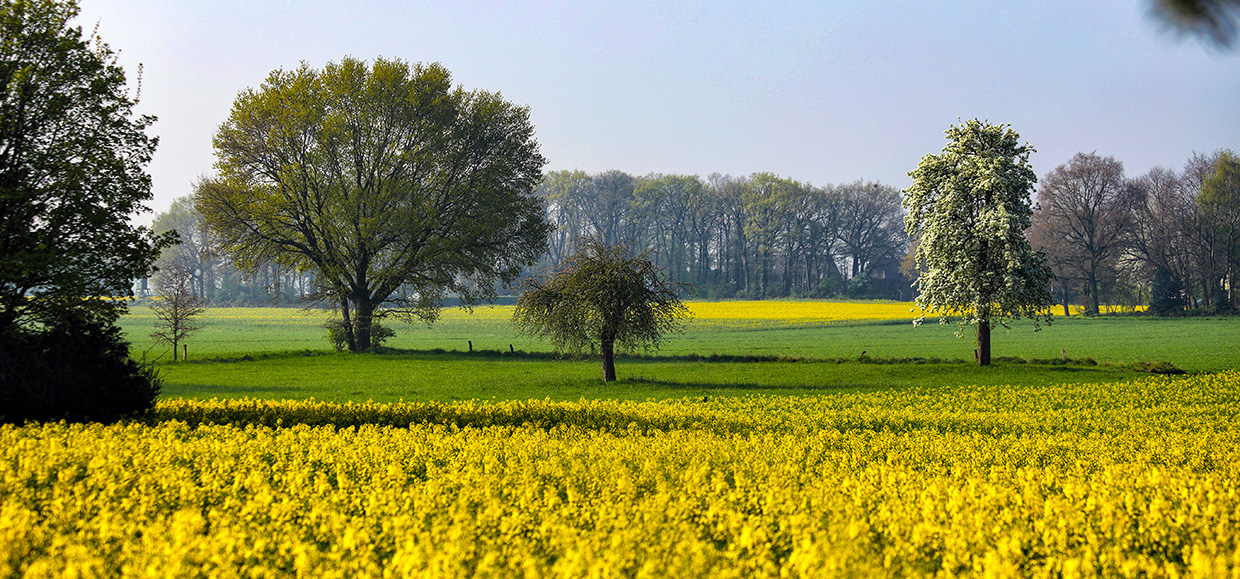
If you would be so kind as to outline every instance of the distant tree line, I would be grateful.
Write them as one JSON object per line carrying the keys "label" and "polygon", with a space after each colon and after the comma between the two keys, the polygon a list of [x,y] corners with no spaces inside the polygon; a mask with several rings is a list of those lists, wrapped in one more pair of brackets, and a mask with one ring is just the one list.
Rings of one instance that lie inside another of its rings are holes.
{"label": "distant tree line", "polygon": [[[555,226],[546,252],[531,270],[552,269],[576,252],[584,237],[596,237],[605,244],[629,243],[650,253],[655,265],[667,271],[671,282],[697,285],[703,298],[841,297],[911,299],[910,281],[898,269],[908,249],[898,188],[876,183],[859,182],[819,187],[764,172],[744,177],[711,174],[706,180],[690,175],[652,175],[637,177],[615,170],[592,175],[579,171],[549,172],[534,191],[543,202],[548,221]],[[292,305],[317,296],[314,274],[268,261],[253,271],[238,268],[209,231],[189,196],[175,201],[168,211],[158,214],[153,224],[156,231],[177,231],[182,242],[161,254],[150,288],[171,271],[192,270],[194,293],[212,305]],[[188,268],[173,268],[174,263],[190,263]]]}
{"label": "distant tree line", "polygon": [[1081,152],[1046,175],[1040,183],[1031,236],[1035,247],[1047,253],[1056,276],[1056,293],[1066,312],[1069,303],[1082,303],[1087,313],[1098,313],[1104,304],[1135,306],[1147,305],[1158,314],[1235,312],[1240,305],[1235,279],[1240,272],[1240,164],[1232,151],[1220,151],[1210,155],[1194,154],[1180,171],[1159,167],[1137,177],[1128,178],[1119,159]]}
{"label": "distant tree line", "polygon": [[[764,172],[742,177],[714,174],[708,176],[653,174],[640,177],[616,170],[590,174],[580,170],[549,172],[535,190],[553,227],[546,252],[530,272],[554,270],[590,236],[606,244],[628,243],[650,254],[655,265],[667,271],[670,282],[695,285],[703,298],[849,297],[912,300],[913,254],[917,240],[904,233],[902,191],[887,184],[859,181],[821,187]],[[1044,175],[1037,186],[1037,207],[1029,234],[1035,248],[1046,253],[1055,273],[1054,292],[1066,315],[1070,304],[1082,305],[1086,313],[1097,313],[1109,305],[1131,307],[1147,305],[1160,314],[1232,312],[1240,308],[1240,297],[1232,281],[1240,270],[1240,192],[1237,188],[1237,156],[1228,150],[1194,155],[1180,171],[1159,167],[1137,177],[1126,176],[1120,160],[1083,152]],[[187,196],[156,217],[155,231],[177,231],[183,243],[165,250],[157,263],[162,271],[192,270],[194,292],[211,305],[294,305],[317,295],[313,273],[270,262],[250,272],[237,268],[213,238]],[[190,268],[171,268],[173,261],[189,262]]]}
{"label": "distant tree line", "polygon": [[313,298],[316,293],[313,274],[271,261],[265,261],[252,271],[240,269],[207,227],[203,217],[194,207],[192,197],[186,196],[175,200],[168,210],[157,214],[151,226],[157,232],[176,231],[181,243],[164,250],[156,262],[157,271],[147,280],[140,282],[139,297],[148,297],[158,293],[154,289],[173,282],[168,276],[185,276],[192,295],[206,304],[217,306],[253,306],[304,305],[305,298]]}
{"label": "distant tree line", "polygon": [[605,244],[628,243],[649,252],[656,265],[668,271],[670,282],[696,284],[702,297],[721,298],[833,297],[837,296],[911,299],[910,281],[898,269],[909,248],[904,231],[900,189],[887,185],[863,181],[821,187],[768,173],[737,177],[712,173],[706,180],[694,175],[633,175],[615,170],[590,175],[580,170],[550,172],[536,190],[555,229],[539,266],[552,269],[574,253],[584,238],[595,237]]}

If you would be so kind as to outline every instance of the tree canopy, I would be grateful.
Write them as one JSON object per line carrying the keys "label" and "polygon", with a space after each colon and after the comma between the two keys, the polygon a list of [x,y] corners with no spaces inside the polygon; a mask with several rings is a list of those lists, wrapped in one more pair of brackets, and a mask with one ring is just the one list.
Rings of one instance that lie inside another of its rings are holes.
{"label": "tree canopy", "polygon": [[615,381],[614,352],[616,344],[625,349],[657,349],[667,333],[680,329],[679,321],[689,313],[678,297],[685,285],[667,281],[666,274],[652,263],[647,254],[636,254],[625,244],[607,245],[595,237],[581,239],[578,252],[567,258],[558,270],[549,275],[526,278],[512,319],[526,334],[549,339],[556,348],[580,353],[586,349],[600,351],[602,358],[605,381]]}
{"label": "tree canopy", "polygon": [[508,103],[497,93],[453,89],[449,72],[438,64],[415,64],[379,58],[370,64],[347,57],[318,71],[305,64],[293,71],[275,70],[257,90],[242,91],[214,140],[219,175],[198,186],[194,203],[237,265],[249,268],[266,261],[313,271],[321,294],[339,306],[349,331],[346,337],[350,350],[367,349],[372,318],[390,313],[433,321],[446,293],[458,294],[466,306],[496,296],[496,284],[511,283],[544,252],[549,229],[540,202],[531,192],[540,181],[545,160],[539,153],[527,109]]}
{"label": "tree canopy", "polygon": [[1234,309],[1240,306],[1240,294],[1236,280],[1240,272],[1240,157],[1230,150],[1220,151],[1214,171],[1206,176],[1197,199],[1203,210],[1203,215],[1214,236],[1214,244],[1219,255],[1220,267],[1216,270],[1223,299],[1219,300],[1224,309]]}
{"label": "tree canopy", "polygon": [[125,75],[108,46],[98,39],[83,40],[81,30],[68,24],[78,13],[77,3],[51,0],[17,1],[0,1],[0,262],[0,333],[44,325],[69,315],[109,325],[124,311],[125,301],[110,298],[131,295],[133,280],[147,276],[160,249],[175,240],[175,234],[155,236],[147,229],[129,224],[130,215],[148,209],[142,204],[151,199],[150,179],[145,170],[158,141],[145,133],[155,118],[133,114],[135,100],[127,93]]}
{"label": "tree canopy", "polygon": [[1007,125],[995,125],[971,119],[946,131],[949,143],[940,154],[927,154],[910,174],[914,184],[905,192],[904,207],[909,211],[905,221],[907,234],[922,236],[915,255],[918,273],[916,302],[923,310],[939,313],[941,325],[949,315],[962,317],[961,326],[977,325],[979,365],[990,365],[990,325],[1024,317],[1051,322],[1049,308],[1054,302],[1048,286],[1053,276],[1043,254],[1034,252],[1024,232],[1031,226],[1031,194],[1037,178],[1027,160],[1033,148],[1019,143],[1019,135]]}
{"label": "tree canopy", "polygon": [[148,275],[160,250],[176,240],[175,234],[155,236],[148,229],[131,225],[128,219],[151,198],[150,179],[145,170],[157,143],[146,131],[154,118],[133,115],[135,100],[127,94],[125,75],[108,46],[98,38],[83,39],[80,28],[68,26],[79,10],[73,1],[40,0],[22,1],[0,0],[0,422],[52,419],[107,421],[151,409],[161,386],[154,372],[129,358],[128,344],[115,323],[127,304],[116,297],[130,297],[134,280]]}

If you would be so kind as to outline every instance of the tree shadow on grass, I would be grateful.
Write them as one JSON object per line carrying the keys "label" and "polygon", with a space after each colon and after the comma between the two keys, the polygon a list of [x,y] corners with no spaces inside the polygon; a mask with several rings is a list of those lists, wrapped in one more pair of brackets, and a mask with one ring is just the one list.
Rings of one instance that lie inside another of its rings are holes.
{"label": "tree shadow on grass", "polygon": [[189,395],[196,397],[237,397],[241,396],[264,397],[275,395],[292,395],[303,391],[299,388],[291,386],[258,386],[236,385],[200,384],[178,384],[173,388],[177,391],[173,393],[168,392],[169,387],[165,386],[161,397]]}
{"label": "tree shadow on grass", "polygon": [[[181,364],[235,363],[310,357],[353,356],[370,356],[378,358],[399,358],[461,361],[472,360],[547,360],[596,361],[600,358],[593,354],[568,352],[509,350],[496,349],[492,350],[479,349],[467,351],[438,348],[428,349],[402,349],[385,347],[373,351],[353,354],[319,350],[302,350],[258,353],[241,355],[231,354],[191,359]],[[617,361],[639,362],[755,363],[811,363],[832,364],[855,363],[884,365],[899,364],[923,365],[928,364],[966,364],[964,359],[953,359],[914,357],[890,358],[862,355],[858,357],[824,357],[763,354],[666,354],[626,352],[616,354]]]}
{"label": "tree shadow on grass", "polygon": [[734,382],[720,383],[664,380],[641,377],[621,378],[618,382],[628,385],[636,385],[647,386],[670,390],[701,391],[726,391],[733,390],[742,392],[747,391],[786,392],[806,392],[852,390],[872,390],[880,387],[873,384],[867,384],[851,382],[845,382],[825,384],[805,384],[797,385],[775,384],[766,384],[751,382]]}
{"label": "tree shadow on grass", "polygon": [[404,428],[426,424],[447,426],[453,429],[501,427],[529,427],[550,430],[561,426],[618,433],[640,433],[653,430],[664,431],[693,428],[732,433],[750,431],[754,425],[748,422],[723,419],[705,409],[682,404],[660,408],[630,402],[596,401],[573,403],[534,400],[496,404],[429,402],[374,403],[339,403],[310,400],[272,400],[246,399],[203,403],[186,400],[173,400],[161,405],[144,420],[150,423],[179,421],[191,426],[218,424],[283,428],[301,425],[346,428],[370,426]]}
{"label": "tree shadow on grass", "polygon": [[[1059,421],[1052,415],[980,410],[930,416],[909,408],[888,408],[883,412],[867,405],[805,413],[811,406],[793,406],[789,415],[778,412],[738,412],[721,397],[705,395],[659,403],[607,401],[559,402],[533,400],[498,404],[426,402],[408,403],[340,403],[290,400],[276,401],[253,399],[214,401],[205,404],[179,399],[162,404],[140,421],[150,424],[178,421],[192,428],[205,425],[225,425],[241,428],[253,426],[277,429],[303,427],[342,429],[375,427],[400,429],[431,425],[445,428],[445,434],[471,429],[503,428],[544,430],[574,436],[645,436],[676,431],[695,431],[723,436],[769,433],[805,436],[824,431],[847,433],[881,432],[890,433],[930,432],[997,437],[1078,430],[1097,431],[1100,426]],[[689,384],[686,388],[702,388],[703,384]]]}

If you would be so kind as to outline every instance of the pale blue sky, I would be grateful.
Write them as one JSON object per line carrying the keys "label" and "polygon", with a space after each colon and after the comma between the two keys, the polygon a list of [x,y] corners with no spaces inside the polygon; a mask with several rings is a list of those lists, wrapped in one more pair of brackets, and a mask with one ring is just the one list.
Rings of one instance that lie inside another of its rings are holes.
{"label": "pale blue sky", "polygon": [[943,148],[943,131],[959,119],[980,118],[1009,124],[1038,150],[1032,161],[1040,177],[1081,150],[1116,156],[1133,176],[1158,165],[1180,167],[1193,152],[1240,147],[1240,51],[1219,53],[1194,40],[1179,41],[1146,15],[1146,0],[1079,1],[939,2],[536,2],[319,2],[82,0],[81,24],[87,32],[95,25],[134,79],[138,63],[144,63],[141,111],[159,116],[153,132],[162,140],[151,167],[158,211],[189,190],[194,179],[213,170],[211,139],[239,90],[258,86],[273,69],[295,67],[303,60],[317,67],[346,55],[368,59],[377,55],[444,64],[463,87],[500,91],[511,102],[528,106],[549,170],[569,169],[700,174],[770,172],[819,185],[865,179],[906,187],[920,157]]}

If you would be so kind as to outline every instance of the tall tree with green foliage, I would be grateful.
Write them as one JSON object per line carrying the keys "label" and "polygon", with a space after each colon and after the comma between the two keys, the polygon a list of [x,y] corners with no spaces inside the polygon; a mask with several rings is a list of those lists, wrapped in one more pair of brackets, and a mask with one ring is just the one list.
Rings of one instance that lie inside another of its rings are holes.
{"label": "tall tree with green foliage", "polygon": [[156,287],[160,286],[163,277],[170,275],[173,268],[184,271],[188,266],[190,273],[190,290],[205,301],[211,301],[216,287],[216,272],[222,265],[215,256],[213,239],[201,214],[194,208],[192,196],[188,195],[173,200],[167,211],[157,213],[152,222],[152,229],[157,232],[176,231],[180,241],[177,245],[164,250],[156,261],[157,271],[151,280]]}
{"label": "tall tree with green foliage", "polygon": [[606,245],[598,238],[588,237],[581,240],[577,253],[570,257],[551,275],[526,278],[512,320],[528,335],[549,339],[555,347],[579,353],[587,349],[601,352],[605,382],[616,380],[614,357],[617,344],[624,349],[657,349],[667,333],[681,329],[679,321],[689,313],[679,297],[686,285],[668,281],[665,272],[654,265],[647,254],[636,254],[625,244]]}
{"label": "tall tree with green foliage", "polygon": [[122,297],[131,297],[133,280],[147,276],[160,249],[176,241],[175,234],[154,235],[146,228],[132,225],[129,220],[152,197],[146,168],[157,142],[145,133],[155,118],[134,115],[135,100],[127,92],[125,75],[111,50],[99,38],[84,38],[80,29],[69,24],[78,14],[77,2],[52,0],[0,0],[0,421],[15,422],[31,419],[111,420],[151,408],[160,388],[154,372],[129,359],[128,345],[115,322],[127,307]]}
{"label": "tall tree with green foliage", "polygon": [[214,140],[219,176],[198,186],[195,204],[238,267],[251,267],[266,261],[314,272],[320,291],[341,309],[350,351],[367,350],[374,318],[389,314],[433,322],[444,297],[451,292],[468,305],[496,297],[496,285],[511,283],[546,250],[549,227],[541,203],[533,193],[546,160],[539,153],[528,109],[508,103],[497,93],[453,89],[449,72],[438,64],[423,65],[379,58],[371,64],[347,57],[318,71],[305,64],[293,71],[275,70],[259,89],[242,91]]}
{"label": "tall tree with green foliage", "polygon": [[744,234],[754,249],[752,271],[757,288],[750,288],[752,298],[766,298],[772,295],[770,278],[777,244],[785,234],[789,220],[789,212],[798,191],[802,186],[793,180],[780,177],[772,173],[755,173],[748,181],[741,198],[748,218],[744,226]]}
{"label": "tall tree with green foliage", "polygon": [[125,75],[108,46],[98,39],[84,39],[80,28],[68,25],[78,12],[77,2],[50,0],[0,2],[0,334],[42,326],[69,315],[109,325],[125,311],[126,301],[111,298],[131,295],[133,280],[147,276],[161,248],[174,242],[175,234],[155,236],[146,228],[130,224],[130,216],[148,209],[143,204],[151,199],[150,178],[145,170],[158,141],[145,133],[155,118],[134,114],[135,99],[127,92]]}
{"label": "tall tree with green foliage", "polygon": [[1009,319],[1031,318],[1036,329],[1041,321],[1050,322],[1053,297],[1049,288],[1053,275],[1043,254],[1033,252],[1025,233],[1032,223],[1031,195],[1037,178],[1028,161],[1032,146],[1019,144],[1019,135],[1007,125],[993,125],[976,119],[947,129],[948,144],[940,154],[927,154],[910,174],[914,184],[905,192],[906,230],[910,236],[922,236],[916,252],[918,304],[925,311],[938,313],[943,326],[949,316],[959,316],[961,328],[971,324],[977,327],[977,363],[982,366],[990,365],[992,324],[1006,325]]}
{"label": "tall tree with green foliage", "polygon": [[1197,200],[1201,207],[1208,226],[1212,228],[1222,264],[1216,276],[1224,281],[1220,306],[1224,309],[1235,309],[1240,306],[1240,292],[1237,287],[1240,274],[1240,158],[1229,149],[1219,153],[1215,170],[1204,179]]}

